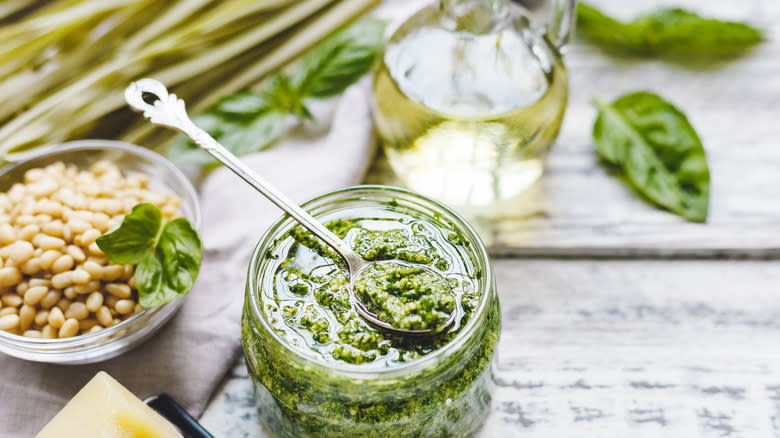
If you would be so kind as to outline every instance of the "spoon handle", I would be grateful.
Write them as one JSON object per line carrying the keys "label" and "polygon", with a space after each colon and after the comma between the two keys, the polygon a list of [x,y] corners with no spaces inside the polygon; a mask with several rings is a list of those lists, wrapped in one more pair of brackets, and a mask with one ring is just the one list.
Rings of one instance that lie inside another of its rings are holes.
{"label": "spoon handle", "polygon": [[[146,78],[132,83],[125,91],[125,99],[132,108],[140,112],[154,124],[168,127],[179,131],[186,135],[195,143],[253,187],[315,235],[324,241],[341,255],[347,263],[351,272],[360,268],[362,260],[349,246],[318,221],[253,171],[234,155],[221,145],[205,131],[195,125],[187,114],[184,101],[173,94],[169,94],[165,86],[157,80]],[[144,97],[150,95],[155,97],[153,104],[147,103]]]}

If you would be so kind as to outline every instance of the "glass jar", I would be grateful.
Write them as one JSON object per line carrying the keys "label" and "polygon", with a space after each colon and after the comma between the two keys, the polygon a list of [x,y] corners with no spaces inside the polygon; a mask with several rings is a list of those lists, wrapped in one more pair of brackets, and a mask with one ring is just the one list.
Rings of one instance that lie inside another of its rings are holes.
{"label": "glass jar", "polygon": [[575,0],[526,1],[524,5],[506,0],[436,0],[399,26],[390,37],[374,80],[374,115],[376,127],[390,165],[398,178],[405,186],[453,206],[470,217],[495,212],[522,194],[540,178],[549,149],[559,132],[568,98],[568,78],[560,50],[567,41],[573,24]]}
{"label": "glass jar", "polygon": [[325,194],[306,203],[304,207],[320,220],[373,218],[402,213],[411,217],[432,222],[462,236],[468,257],[476,273],[475,288],[479,293],[479,300],[470,317],[451,340],[439,348],[417,359],[384,367],[357,365],[339,361],[328,361],[291,346],[274,328],[263,309],[262,295],[275,287],[275,273],[283,258],[279,256],[292,242],[289,232],[296,223],[286,216],[276,222],[261,239],[254,252],[249,266],[242,326],[242,340],[249,373],[255,384],[260,420],[273,437],[413,437],[468,436],[476,430],[489,412],[494,384],[494,361],[500,326],[500,315],[494,277],[484,246],[472,228],[453,211],[434,201],[405,190],[381,186],[359,186]]}

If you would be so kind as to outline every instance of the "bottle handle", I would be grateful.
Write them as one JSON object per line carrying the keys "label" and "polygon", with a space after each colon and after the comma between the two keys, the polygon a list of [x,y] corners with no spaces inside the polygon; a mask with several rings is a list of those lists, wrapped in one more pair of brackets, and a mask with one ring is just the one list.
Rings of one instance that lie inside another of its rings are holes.
{"label": "bottle handle", "polygon": [[544,29],[550,40],[557,50],[561,51],[567,44],[570,40],[573,33],[576,21],[576,0],[511,0],[522,9],[534,27],[540,27]]}
{"label": "bottle handle", "polygon": [[573,35],[576,22],[576,14],[577,0],[553,0],[555,4],[553,10],[553,19],[548,30],[553,43],[559,51],[567,45]]}

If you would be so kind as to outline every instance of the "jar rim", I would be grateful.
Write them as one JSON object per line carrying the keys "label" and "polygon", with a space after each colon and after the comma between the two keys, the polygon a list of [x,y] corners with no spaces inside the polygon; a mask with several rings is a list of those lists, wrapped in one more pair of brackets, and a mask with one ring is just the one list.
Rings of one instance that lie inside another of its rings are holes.
{"label": "jar rim", "polygon": [[301,204],[307,211],[313,206],[320,207],[328,205],[333,197],[359,191],[374,192],[388,192],[411,197],[424,202],[438,211],[447,214],[452,222],[466,232],[471,244],[471,251],[483,273],[479,280],[480,302],[472,317],[455,337],[442,347],[418,359],[385,369],[367,368],[362,365],[346,363],[334,363],[304,353],[283,340],[266,319],[265,315],[260,306],[260,269],[264,255],[277,238],[281,237],[277,230],[295,222],[290,216],[284,215],[276,219],[260,238],[251,256],[247,276],[247,295],[253,318],[261,322],[264,331],[270,335],[274,342],[283,348],[295,358],[312,368],[342,377],[358,380],[374,379],[378,377],[390,378],[425,369],[463,346],[479,328],[490,303],[489,295],[494,288],[493,274],[485,246],[473,227],[459,214],[440,202],[415,192],[401,188],[381,185],[357,185],[323,193]]}

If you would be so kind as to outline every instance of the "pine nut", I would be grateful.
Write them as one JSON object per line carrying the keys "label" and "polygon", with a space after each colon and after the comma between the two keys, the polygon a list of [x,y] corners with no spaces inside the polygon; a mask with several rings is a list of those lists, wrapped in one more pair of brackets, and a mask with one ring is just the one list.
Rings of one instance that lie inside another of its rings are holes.
{"label": "pine nut", "polygon": [[23,305],[19,312],[19,326],[21,331],[27,330],[33,322],[35,315],[35,309],[31,306],[27,305]]}
{"label": "pine nut", "polygon": [[23,336],[33,338],[41,338],[41,331],[35,330],[26,330],[25,332],[24,330]]}
{"label": "pine nut", "polygon": [[89,273],[91,277],[98,280],[102,279],[103,270],[103,266],[102,266],[95,262],[90,260],[88,260],[80,267]]}
{"label": "pine nut", "polygon": [[93,327],[100,324],[99,323],[96,319],[81,319],[83,320],[79,320],[79,329],[82,331],[88,331]]}
{"label": "pine nut", "polygon": [[69,286],[73,283],[73,271],[67,271],[54,275],[51,280],[53,287],[60,289]]}
{"label": "pine nut", "polygon": [[18,314],[18,309],[14,307],[6,307],[0,310],[0,317],[3,316],[10,315],[14,315]]}
{"label": "pine nut", "polygon": [[39,258],[41,268],[46,270],[50,269],[53,264],[61,255],[60,251],[54,250],[47,250],[39,256]]}
{"label": "pine nut", "polygon": [[104,285],[107,292],[116,297],[122,299],[130,298],[132,291],[128,285],[119,283],[109,283]]}
{"label": "pine nut", "polygon": [[68,221],[67,225],[70,229],[71,233],[78,235],[82,233],[91,228],[90,223],[84,220],[77,218],[75,218]]}
{"label": "pine nut", "polygon": [[99,289],[100,285],[100,282],[96,280],[92,280],[86,284],[81,285],[77,285],[73,287],[75,292],[80,295],[88,294]]}
{"label": "pine nut", "polygon": [[59,330],[59,335],[58,333],[59,338],[67,338],[72,337],[78,334],[79,328],[79,324],[77,320],[73,318],[70,318],[65,321]]}
{"label": "pine nut", "polygon": [[63,289],[63,294],[65,298],[72,300],[76,298],[77,294],[75,288],[72,286],[70,286]]}
{"label": "pine nut", "polygon": [[104,326],[110,326],[112,321],[112,317],[111,313],[109,309],[106,305],[102,305],[96,313],[96,317],[99,322]]}
{"label": "pine nut", "polygon": [[24,295],[24,302],[26,305],[35,306],[45,297],[48,292],[48,288],[45,286],[35,286],[28,288]]}
{"label": "pine nut", "polygon": [[0,250],[0,256],[4,257],[7,260],[13,260],[14,264],[19,265],[25,262],[34,256],[34,247],[30,242],[19,240],[10,245],[6,246]]}
{"label": "pine nut", "polygon": [[74,258],[71,256],[66,254],[61,256],[52,264],[51,269],[53,273],[57,274],[69,270],[73,267],[74,263]]}
{"label": "pine nut", "polygon": [[45,310],[40,310],[42,311],[38,311],[34,318],[34,321],[36,325],[42,326],[48,323],[48,318],[49,312]]}
{"label": "pine nut", "polygon": [[72,271],[71,270],[72,274],[71,279],[75,284],[82,285],[89,283],[91,279],[91,277],[88,272],[82,269],[78,268]]}
{"label": "pine nut", "polygon": [[24,299],[20,296],[15,294],[6,294],[2,296],[2,301],[4,305],[12,307],[17,307],[22,304],[23,300]]}
{"label": "pine nut", "polygon": [[18,234],[19,239],[27,241],[31,241],[35,235],[37,235],[40,231],[39,226],[34,224],[28,224],[22,228],[22,229]]}
{"label": "pine nut", "polygon": [[46,235],[47,234],[37,234],[33,239],[33,244],[37,247],[41,248],[45,250],[54,249],[60,249],[65,246],[65,242],[63,239]]}
{"label": "pine nut", "polygon": [[123,265],[111,265],[103,267],[102,272],[102,279],[105,281],[115,281],[121,278],[124,273],[124,269]]}
{"label": "pine nut", "polygon": [[59,307],[53,307],[49,313],[47,320],[49,324],[56,329],[61,328],[65,321],[64,315],[62,311]]}
{"label": "pine nut", "polygon": [[15,285],[21,281],[21,273],[18,268],[11,266],[0,268],[0,287],[7,287]]}
{"label": "pine nut", "polygon": [[86,307],[88,311],[93,312],[97,312],[101,307],[103,303],[103,294],[96,291],[89,294],[86,301]]}
{"label": "pine nut", "polygon": [[0,330],[11,330],[17,328],[19,324],[20,319],[18,315],[13,314],[11,315],[7,315],[0,317]]}
{"label": "pine nut", "polygon": [[95,333],[105,328],[99,324],[97,324],[89,329],[87,332],[88,333]]}
{"label": "pine nut", "polygon": [[47,294],[39,303],[41,308],[45,309],[49,309],[56,305],[56,303],[60,300],[61,296],[61,292],[57,290],[50,290]]}
{"label": "pine nut", "polygon": [[131,300],[123,299],[118,301],[114,307],[119,314],[125,315],[133,312],[136,303]]}
{"label": "pine nut", "polygon": [[73,245],[69,245],[65,250],[67,254],[71,256],[76,262],[83,262],[86,260],[86,256],[81,248]]}
{"label": "pine nut", "polygon": [[51,222],[46,223],[41,226],[41,230],[48,235],[55,237],[62,238],[64,230],[64,224],[59,220],[55,220]]}
{"label": "pine nut", "polygon": [[70,299],[64,298],[62,298],[57,302],[56,306],[63,312],[64,312],[68,309],[72,302]]}
{"label": "pine nut", "polygon": [[16,232],[13,226],[7,223],[0,225],[0,245],[5,245],[14,242],[16,239]]}
{"label": "pine nut", "polygon": [[84,303],[78,302],[73,302],[69,307],[65,313],[66,318],[74,318],[80,320],[87,318],[89,312],[86,307]]}
{"label": "pine nut", "polygon": [[44,339],[55,339],[57,336],[57,329],[51,325],[47,324],[42,328],[41,333],[41,337]]}
{"label": "pine nut", "polygon": [[19,267],[22,273],[29,275],[33,275],[39,272],[42,268],[40,264],[40,259],[34,257],[30,259],[25,262]]}

